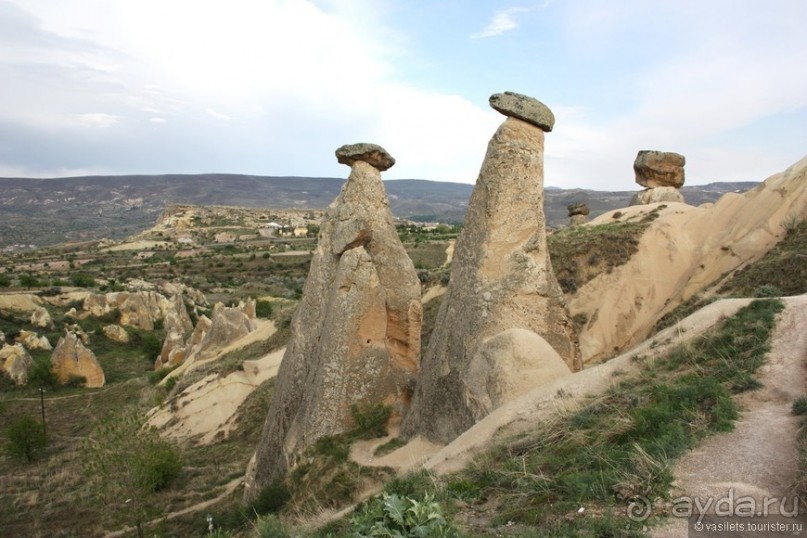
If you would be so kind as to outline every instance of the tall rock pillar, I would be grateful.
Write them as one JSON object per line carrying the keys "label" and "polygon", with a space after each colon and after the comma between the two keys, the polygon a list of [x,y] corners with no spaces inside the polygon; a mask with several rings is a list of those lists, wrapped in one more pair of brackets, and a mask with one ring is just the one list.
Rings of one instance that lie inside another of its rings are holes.
{"label": "tall rock pillar", "polygon": [[[511,386],[522,370],[538,371],[546,367],[557,375],[581,369],[581,360],[576,338],[563,295],[552,269],[547,247],[543,201],[543,166],[544,132],[552,129],[555,117],[547,107],[535,99],[508,92],[490,97],[491,106],[508,117],[492,137],[472,195],[462,231],[456,242],[450,282],[421,365],[421,376],[410,411],[401,429],[404,436],[420,434],[438,442],[449,442],[507,399],[509,394],[494,394],[495,388]],[[510,350],[502,354],[495,350]]]}
{"label": "tall rock pillar", "polygon": [[339,196],[327,209],[299,308],[292,322],[292,333],[278,373],[274,392],[254,461],[246,473],[246,499],[252,498],[266,485],[284,476],[306,449],[322,437],[344,433],[354,427],[351,405],[385,404],[393,407],[392,421],[399,420],[408,409],[419,368],[422,311],[420,284],[415,269],[397,235],[380,173],[394,164],[394,159],[381,147],[370,144],[353,144],[336,150],[338,162],[351,166],[351,173]]}

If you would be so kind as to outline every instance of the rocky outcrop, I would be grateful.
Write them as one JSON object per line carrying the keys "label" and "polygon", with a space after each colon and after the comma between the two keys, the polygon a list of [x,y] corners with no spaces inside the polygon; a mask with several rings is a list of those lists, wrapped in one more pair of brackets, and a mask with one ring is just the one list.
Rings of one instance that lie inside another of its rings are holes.
{"label": "rocky outcrop", "polygon": [[23,385],[27,383],[29,372],[34,363],[31,356],[21,343],[14,345],[4,345],[0,350],[0,370],[13,380],[18,385]]}
{"label": "rocky outcrop", "polygon": [[634,195],[630,205],[643,205],[660,202],[677,202],[684,203],[684,199],[679,189],[683,186],[685,178],[684,170],[685,162],[685,156],[676,153],[646,150],[638,151],[634,164],[636,182],[647,189]]}
{"label": "rocky outcrop", "polygon": [[393,421],[407,411],[419,365],[421,320],[420,285],[416,272],[397,235],[379,170],[395,161],[378,145],[351,145],[337,149],[338,161],[351,163],[351,173],[339,196],[329,207],[323,219],[318,243],[304,289],[301,304],[292,322],[292,334],[278,374],[273,397],[256,454],[255,462],[247,472],[246,495],[250,499],[265,485],[282,476],[295,464],[306,448],[324,436],[340,434],[355,427],[351,412],[351,405],[387,404],[393,407]]}
{"label": "rocky outcrop", "polygon": [[[544,129],[510,116],[493,135],[471,198],[463,229],[456,242],[450,281],[438,315],[434,331],[422,361],[421,376],[410,411],[403,423],[402,433],[407,437],[422,434],[434,441],[449,442],[490,411],[491,406],[507,398],[487,386],[486,375],[477,375],[477,363],[488,361],[484,345],[506,338],[502,333],[514,329],[530,332],[537,339],[544,339],[573,371],[580,370],[581,364],[574,329],[549,258],[543,209],[543,163]],[[498,108],[506,113],[511,108],[535,110],[538,117],[551,117],[551,112],[537,100],[519,97],[528,101],[517,107]],[[541,368],[545,358],[532,354],[531,365],[520,358],[514,361],[521,368]],[[493,373],[494,378],[506,379],[511,374]],[[503,101],[493,96],[491,103]]]}
{"label": "rocky outcrop", "polygon": [[82,377],[86,379],[84,386],[91,388],[102,387],[105,383],[104,373],[93,352],[84,346],[79,338],[74,333],[67,331],[64,336],[60,338],[51,356],[51,368],[60,383],[66,383],[77,377]]}
{"label": "rocky outcrop", "polygon": [[40,328],[47,329],[53,329],[53,322],[48,310],[43,307],[38,307],[31,313],[30,323],[35,326]]}
{"label": "rocky outcrop", "polygon": [[27,350],[43,350],[48,351],[53,349],[53,347],[45,336],[39,336],[36,332],[24,330],[21,330],[19,334],[16,338],[16,342],[22,344]]}
{"label": "rocky outcrop", "polygon": [[669,202],[686,203],[679,189],[672,187],[656,187],[637,192],[631,200],[630,205],[646,205],[664,202]]}
{"label": "rocky outcrop", "polygon": [[103,327],[102,331],[105,337],[113,341],[120,343],[128,343],[130,340],[129,334],[127,332],[124,328],[118,325],[108,325]]}
{"label": "rocky outcrop", "polygon": [[574,203],[567,206],[568,214],[570,218],[569,226],[572,227],[581,225],[586,223],[588,219],[589,211],[587,204],[583,203]]}
{"label": "rocky outcrop", "polygon": [[176,295],[169,299],[163,295],[154,291],[143,291],[129,292],[125,291],[102,294],[91,294],[86,297],[83,306],[84,311],[89,315],[95,317],[103,317],[111,314],[117,310],[120,314],[119,325],[138,328],[149,331],[154,330],[155,322],[162,319],[166,328],[180,330],[186,332],[192,330],[192,324],[181,295]]}
{"label": "rocky outcrop", "polygon": [[539,385],[571,373],[570,368],[550,345],[542,338],[532,331],[521,329],[509,329],[498,334],[485,341],[473,356],[469,364],[465,380],[469,391],[468,400],[478,407],[474,415],[485,416],[494,409]]}

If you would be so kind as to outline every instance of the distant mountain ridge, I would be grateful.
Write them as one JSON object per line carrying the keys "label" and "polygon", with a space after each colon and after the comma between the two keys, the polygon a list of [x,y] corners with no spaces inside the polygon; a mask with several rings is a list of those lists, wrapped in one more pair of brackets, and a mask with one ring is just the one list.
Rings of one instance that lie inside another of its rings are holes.
{"label": "distant mountain ridge", "polygon": [[[280,177],[231,174],[90,176],[50,179],[0,178],[0,248],[18,244],[41,246],[69,241],[80,241],[106,238],[119,239],[151,227],[164,208],[172,204],[209,205],[288,209],[324,209],[338,195],[345,178]],[[424,180],[393,180],[385,182],[393,214],[397,217],[430,221],[461,222],[474,185]],[[566,206],[574,202],[586,202],[593,216],[628,204],[635,191],[606,192],[583,189],[561,189],[549,187],[546,191],[545,209],[548,226],[563,226],[568,221]],[[688,203],[695,205],[714,201],[727,192],[746,190],[758,182],[733,182],[684,187],[682,191]]]}

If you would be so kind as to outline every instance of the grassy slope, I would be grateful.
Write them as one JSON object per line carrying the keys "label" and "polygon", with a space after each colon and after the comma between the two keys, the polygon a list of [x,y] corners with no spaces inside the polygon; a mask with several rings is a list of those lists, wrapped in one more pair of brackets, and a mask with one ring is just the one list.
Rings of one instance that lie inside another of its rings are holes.
{"label": "grassy slope", "polygon": [[[615,379],[614,388],[600,397],[592,399],[578,411],[562,415],[517,438],[504,440],[499,446],[478,458],[468,470],[442,478],[420,473],[392,482],[386,490],[421,499],[426,492],[434,492],[454,521],[469,536],[495,536],[502,532],[516,536],[644,536],[642,528],[664,514],[664,505],[655,506],[651,520],[633,522],[625,516],[627,503],[640,499],[666,498],[670,486],[672,461],[707,435],[732,429],[738,411],[731,395],[759,386],[753,375],[763,362],[776,313],[783,307],[780,301],[770,300],[754,302],[715,330],[688,345],[677,348],[664,358],[645,362],[641,375]],[[321,536],[349,536],[349,522],[342,521],[321,532]],[[585,507],[585,517],[578,516],[579,507]]]}

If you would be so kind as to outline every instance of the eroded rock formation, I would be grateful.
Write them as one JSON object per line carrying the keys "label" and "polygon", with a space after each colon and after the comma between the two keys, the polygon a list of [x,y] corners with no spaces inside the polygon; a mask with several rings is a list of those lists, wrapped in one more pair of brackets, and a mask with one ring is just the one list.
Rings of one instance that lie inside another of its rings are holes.
{"label": "eroded rock formation", "polygon": [[247,472],[246,495],[250,499],[265,485],[282,476],[294,465],[305,449],[321,437],[343,433],[355,427],[351,413],[351,405],[385,404],[393,406],[393,421],[407,410],[419,363],[421,318],[420,285],[416,272],[396,233],[380,172],[395,162],[383,148],[368,143],[339,147],[336,159],[351,166],[351,173],[340,194],[327,210],[299,309],[292,322],[292,334],[278,374],[272,401],[257,450],[255,462]]}
{"label": "eroded rock formation", "polygon": [[35,326],[41,328],[45,329],[49,329],[53,328],[53,322],[51,317],[48,311],[43,307],[38,307],[31,313],[30,323]]}
{"label": "eroded rock formation", "polygon": [[567,206],[568,214],[570,218],[569,226],[572,227],[587,223],[589,212],[588,204],[582,203],[574,203]]}
{"label": "eroded rock formation", "polygon": [[16,343],[21,343],[27,350],[43,350],[48,351],[53,349],[53,347],[45,336],[39,336],[36,332],[24,330],[21,330],[16,339]]}
{"label": "eroded rock formation", "polygon": [[[531,334],[534,341],[543,340],[561,357],[570,370],[579,370],[581,366],[574,330],[548,255],[543,207],[543,161],[544,131],[551,131],[553,115],[547,107],[535,99],[510,93],[491,96],[491,104],[508,117],[492,137],[471,198],[463,229],[456,242],[450,280],[430,342],[423,358],[421,376],[410,411],[403,423],[403,435],[421,434],[438,442],[449,442],[512,395],[500,394],[494,386],[505,387],[518,372],[505,373],[483,365],[497,362],[487,356],[507,338],[503,333],[517,328]],[[532,356],[509,360],[516,368],[539,369],[552,358],[542,358],[539,345]]]}
{"label": "eroded rock formation", "polygon": [[112,324],[114,325],[108,325],[103,327],[102,331],[105,337],[116,342],[121,343],[128,343],[130,339],[129,335],[124,328],[118,325]]}
{"label": "eroded rock formation", "polygon": [[83,377],[87,380],[84,385],[89,388],[95,388],[102,387],[105,383],[104,373],[93,352],[83,345],[80,338],[70,331],[66,331],[65,336],[60,338],[51,356],[51,368],[56,376],[59,383],[66,383],[75,377]]}
{"label": "eroded rock formation", "polygon": [[631,205],[644,205],[661,202],[677,202],[684,203],[684,199],[679,189],[683,186],[685,178],[684,169],[686,160],[684,156],[676,153],[646,150],[638,151],[634,164],[636,182],[646,189],[636,193],[631,201]]}
{"label": "eroded rock formation", "polygon": [[23,385],[27,383],[28,373],[34,362],[31,356],[21,343],[14,345],[4,345],[0,350],[0,369],[18,385]]}

